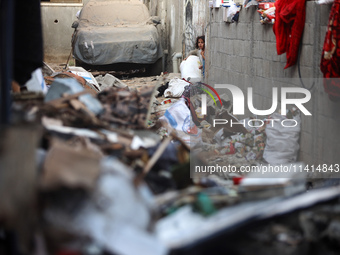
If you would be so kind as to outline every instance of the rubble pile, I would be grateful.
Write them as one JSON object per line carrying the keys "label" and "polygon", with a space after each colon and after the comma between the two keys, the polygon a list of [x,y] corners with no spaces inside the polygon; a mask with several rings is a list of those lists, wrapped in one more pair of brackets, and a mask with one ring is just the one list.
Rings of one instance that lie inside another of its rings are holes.
{"label": "rubble pile", "polygon": [[[232,113],[231,102],[227,95],[220,95],[224,107],[217,106],[213,99],[207,102],[207,115],[201,114],[201,84],[192,84],[179,78],[177,74],[167,74],[153,79],[155,86],[131,86],[131,82],[120,80],[111,75],[94,77],[79,69],[69,72],[44,75],[48,90],[46,95],[30,92],[13,95],[13,125],[12,134],[1,137],[0,150],[17,151],[18,155],[28,155],[24,162],[8,160],[0,153],[0,168],[16,170],[0,172],[0,181],[7,182],[6,189],[0,189],[0,195],[7,194],[7,199],[0,203],[0,218],[6,228],[18,234],[18,243],[24,254],[122,254],[126,255],[191,254],[207,254],[206,249],[212,243],[222,250],[220,238],[231,236],[231,230],[250,223],[272,218],[300,208],[298,196],[306,202],[305,207],[336,198],[340,191],[333,188],[318,197],[311,197],[305,192],[306,176],[290,175],[283,180],[271,181],[259,180],[259,175],[240,172],[241,167],[266,165],[264,155],[271,160],[275,159],[270,155],[277,150],[275,143],[271,143],[270,151],[266,151],[270,116],[262,121],[252,118],[238,120]],[[306,245],[313,219],[306,211],[301,214],[302,231],[274,225],[266,233],[274,231],[278,241],[301,251],[301,245]],[[193,169],[197,164],[204,168],[218,165],[231,167],[237,171],[195,173]],[[212,119],[216,118],[247,124],[230,127],[214,127]],[[332,220],[328,228],[329,238],[338,240],[336,220]],[[19,180],[20,169],[25,170],[25,179],[30,181]],[[294,109],[288,114],[288,118],[293,118],[299,114]],[[281,163],[294,162],[294,158],[285,159],[281,157]],[[28,214],[24,224],[22,215],[17,209]],[[24,142],[30,149],[19,147],[20,142]],[[277,208],[282,202],[287,207]],[[23,133],[23,127],[32,127]],[[239,254],[248,254],[241,249]],[[7,183],[14,183],[12,188]],[[21,220],[15,221],[18,216]]]}

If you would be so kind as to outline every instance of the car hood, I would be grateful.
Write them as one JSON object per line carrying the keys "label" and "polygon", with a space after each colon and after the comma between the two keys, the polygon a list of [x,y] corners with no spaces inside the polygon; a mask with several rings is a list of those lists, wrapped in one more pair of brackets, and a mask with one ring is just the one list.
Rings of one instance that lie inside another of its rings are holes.
{"label": "car hood", "polygon": [[76,59],[88,64],[95,65],[104,65],[116,63],[128,63],[151,64],[157,61],[162,55],[162,51],[160,41],[156,27],[152,25],[145,25],[141,26],[119,27],[98,27],[91,26],[79,28],[73,38],[73,54]]}

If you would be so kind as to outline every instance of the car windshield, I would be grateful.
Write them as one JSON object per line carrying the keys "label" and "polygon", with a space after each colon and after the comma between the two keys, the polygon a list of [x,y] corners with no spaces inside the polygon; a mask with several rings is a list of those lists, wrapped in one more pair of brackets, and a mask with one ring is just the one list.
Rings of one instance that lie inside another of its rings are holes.
{"label": "car windshield", "polygon": [[139,2],[108,1],[90,1],[82,10],[80,18],[82,23],[88,23],[92,25],[102,26],[109,25],[115,25],[136,24],[148,20],[150,16],[147,7]]}

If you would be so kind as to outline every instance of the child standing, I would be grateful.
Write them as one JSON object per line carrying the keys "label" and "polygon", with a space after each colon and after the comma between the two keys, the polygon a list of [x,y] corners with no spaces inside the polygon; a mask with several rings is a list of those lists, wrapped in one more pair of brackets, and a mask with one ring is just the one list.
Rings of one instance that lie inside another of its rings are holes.
{"label": "child standing", "polygon": [[205,36],[198,36],[196,40],[196,49],[198,49],[198,55],[200,59],[201,63],[201,66],[199,67],[202,71],[203,79],[205,76]]}

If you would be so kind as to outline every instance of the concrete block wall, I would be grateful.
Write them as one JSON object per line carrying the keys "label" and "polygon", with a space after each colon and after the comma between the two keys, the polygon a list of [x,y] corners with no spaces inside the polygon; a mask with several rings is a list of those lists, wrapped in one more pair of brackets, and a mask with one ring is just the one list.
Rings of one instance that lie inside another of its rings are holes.
{"label": "concrete block wall", "polygon": [[43,34],[44,52],[44,58],[46,62],[61,63],[66,63],[71,50],[71,41],[74,30],[71,26],[76,19],[76,13],[83,8],[83,4],[71,3],[62,4],[54,3],[41,3],[42,27]]}
{"label": "concrete block wall", "polygon": [[[288,87],[301,87],[301,82],[299,78],[298,65],[285,69],[286,59],[285,54],[278,56],[276,52],[276,40],[271,25],[262,25],[255,6],[241,10],[238,23],[223,23],[223,12],[222,8],[210,9],[209,14],[210,23],[207,46],[206,81],[209,85],[220,84],[234,84],[241,88],[246,96],[247,87],[253,87],[253,93],[254,107],[258,109],[269,109],[272,104],[272,87]],[[299,159],[308,164],[329,164],[340,163],[340,102],[336,103],[330,101],[322,85],[322,74],[319,67],[322,49],[330,11],[332,5],[318,5],[314,2],[308,1],[306,5],[306,20],[302,43],[302,50],[300,56],[300,69],[302,80],[306,87],[310,87],[315,80],[315,84],[311,92],[312,98],[305,106],[311,112],[313,116],[302,116],[302,129],[301,133]],[[251,112],[245,112],[246,118]],[[218,91],[224,94],[225,91]]]}

